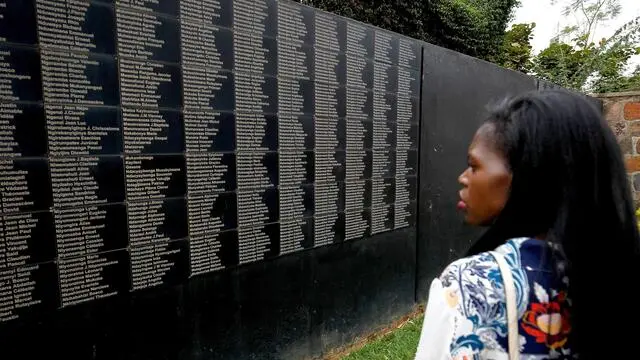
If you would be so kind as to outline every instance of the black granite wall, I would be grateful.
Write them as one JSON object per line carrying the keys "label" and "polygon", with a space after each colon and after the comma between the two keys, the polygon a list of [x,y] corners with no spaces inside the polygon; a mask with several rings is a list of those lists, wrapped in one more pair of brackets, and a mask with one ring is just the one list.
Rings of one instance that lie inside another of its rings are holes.
{"label": "black granite wall", "polygon": [[425,301],[431,281],[450,262],[464,255],[470,244],[481,235],[481,230],[464,225],[456,208],[460,186],[457,179],[467,166],[467,148],[478,126],[485,120],[489,104],[502,100],[507,96],[537,89],[537,81],[532,78],[456,52],[425,44],[424,49],[422,103],[422,120],[420,144],[420,158],[419,223],[417,247],[418,269],[416,294],[419,301]]}
{"label": "black granite wall", "polygon": [[290,2],[270,0],[33,0],[0,2],[0,333],[2,358],[39,358],[56,355],[84,358],[247,358],[298,357],[320,354],[406,312],[414,304],[420,85],[422,45],[417,41]]}

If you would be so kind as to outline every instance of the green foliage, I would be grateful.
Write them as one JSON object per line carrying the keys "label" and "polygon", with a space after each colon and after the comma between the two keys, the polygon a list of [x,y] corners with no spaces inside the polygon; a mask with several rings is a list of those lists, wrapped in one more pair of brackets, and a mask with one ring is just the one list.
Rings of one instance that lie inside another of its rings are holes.
{"label": "green foliage", "polygon": [[386,360],[390,359],[397,360],[413,360],[415,356],[423,322],[423,316],[409,321],[400,328],[392,332],[383,338],[368,344],[358,351],[354,352],[343,358],[343,360]]}
{"label": "green foliage", "polygon": [[638,37],[640,33],[640,17],[626,24],[609,38],[598,41],[594,39],[598,26],[616,18],[621,12],[620,0],[556,0],[564,2],[564,15],[579,20],[576,24],[565,26],[551,44],[537,56],[533,56],[530,42],[536,24],[515,24],[505,33],[507,23],[511,20],[512,10],[519,5],[519,0],[427,0],[423,1],[405,0],[301,0],[302,2],[330,12],[364,22],[473,56],[487,60],[517,71],[530,74],[564,87],[586,92],[610,92],[640,89],[640,67],[628,76],[627,69],[630,58],[639,53]]}
{"label": "green foliage", "polygon": [[618,0],[569,0],[564,9],[564,14],[574,16],[579,20],[576,25],[566,26],[551,43],[550,45],[533,59],[532,73],[538,77],[565,87],[582,91],[601,93],[640,89],[640,69],[636,69],[634,73],[630,76],[625,75],[630,60],[632,56],[639,54],[638,41],[640,33],[640,18],[636,18],[618,29],[612,37],[595,42],[594,38],[597,27],[603,23],[616,18],[622,9]]}
{"label": "green foliage", "polygon": [[[567,0],[563,9],[563,16],[577,15],[583,18],[580,24],[565,27],[559,35],[570,34],[577,32],[590,35],[584,39],[588,42],[593,41],[593,35],[598,24],[615,19],[620,14],[622,7],[618,0]],[[552,4],[557,3],[557,0],[553,0]]]}
{"label": "green foliage", "polygon": [[506,26],[511,18],[512,10],[519,4],[519,0],[430,0],[424,1],[402,0],[302,0],[302,2],[327,11],[367,23],[470,55],[490,60],[499,54]]}
{"label": "green foliage", "polygon": [[593,48],[581,49],[577,49],[573,46],[565,43],[553,42],[534,59],[534,67],[536,75],[540,78],[562,86],[567,88],[580,90],[585,83],[589,75],[588,71],[582,71],[587,60],[592,54]]}
{"label": "green foliage", "polygon": [[376,0],[301,0],[301,2],[314,7],[339,15],[367,23],[412,37],[420,39],[424,38],[423,25],[423,6],[419,1],[405,0],[396,0],[392,1]]}
{"label": "green foliage", "polygon": [[425,2],[424,18],[425,32],[429,37],[432,43],[482,59],[491,60],[497,56],[500,52],[506,27],[511,18],[512,11],[520,2],[516,0],[431,0]]}
{"label": "green foliage", "polygon": [[528,73],[532,66],[531,57],[532,59],[532,46],[530,42],[533,38],[533,31],[536,26],[535,22],[530,24],[515,24],[505,34],[500,52],[491,60],[499,65],[519,72]]}
{"label": "green foliage", "polygon": [[596,93],[618,92],[623,91],[636,90],[640,89],[640,68],[636,68],[630,77],[624,74],[627,65],[631,56],[640,54],[637,48],[632,45],[619,45],[604,53],[600,61],[600,65],[597,71],[597,78],[591,86],[591,90]]}

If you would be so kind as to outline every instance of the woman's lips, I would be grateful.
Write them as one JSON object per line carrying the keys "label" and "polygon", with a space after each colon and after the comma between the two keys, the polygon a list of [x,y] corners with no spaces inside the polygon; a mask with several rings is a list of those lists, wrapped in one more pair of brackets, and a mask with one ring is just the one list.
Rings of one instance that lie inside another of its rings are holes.
{"label": "woman's lips", "polygon": [[467,209],[467,205],[465,201],[463,200],[462,191],[462,189],[459,193],[460,200],[457,205],[457,209],[463,211]]}

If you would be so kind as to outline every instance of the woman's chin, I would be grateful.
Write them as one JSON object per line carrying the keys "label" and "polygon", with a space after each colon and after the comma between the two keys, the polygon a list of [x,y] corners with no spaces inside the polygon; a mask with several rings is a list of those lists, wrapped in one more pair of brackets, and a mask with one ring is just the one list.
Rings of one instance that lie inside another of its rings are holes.
{"label": "woman's chin", "polygon": [[472,217],[466,212],[465,211],[463,218],[464,223],[468,225],[474,225],[473,217]]}
{"label": "woman's chin", "polygon": [[473,216],[467,212],[464,215],[464,222],[466,225],[475,226],[483,226],[483,222],[478,219],[478,218]]}

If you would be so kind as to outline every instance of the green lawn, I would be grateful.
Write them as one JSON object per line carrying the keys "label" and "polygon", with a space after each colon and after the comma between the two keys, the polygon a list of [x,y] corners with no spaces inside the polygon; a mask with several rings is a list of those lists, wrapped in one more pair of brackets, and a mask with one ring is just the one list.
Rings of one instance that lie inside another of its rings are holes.
{"label": "green lawn", "polygon": [[361,349],[346,356],[341,360],[405,360],[413,360],[415,356],[423,321],[423,316],[409,321],[405,325],[382,338],[368,344]]}

